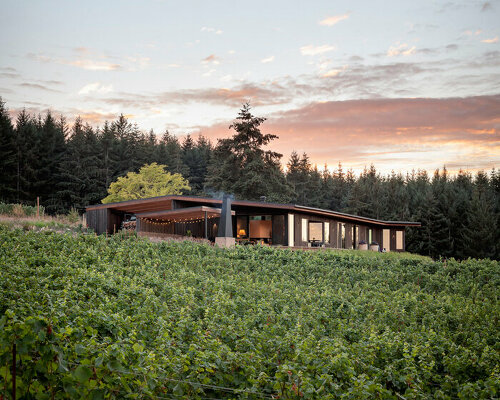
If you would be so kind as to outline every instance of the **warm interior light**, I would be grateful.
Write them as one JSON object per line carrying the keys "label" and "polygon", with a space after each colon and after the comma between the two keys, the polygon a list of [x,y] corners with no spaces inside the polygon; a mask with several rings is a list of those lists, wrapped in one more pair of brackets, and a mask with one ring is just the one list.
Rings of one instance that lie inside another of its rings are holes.
{"label": "warm interior light", "polygon": [[245,229],[240,229],[238,233],[239,236],[246,236],[246,232]]}

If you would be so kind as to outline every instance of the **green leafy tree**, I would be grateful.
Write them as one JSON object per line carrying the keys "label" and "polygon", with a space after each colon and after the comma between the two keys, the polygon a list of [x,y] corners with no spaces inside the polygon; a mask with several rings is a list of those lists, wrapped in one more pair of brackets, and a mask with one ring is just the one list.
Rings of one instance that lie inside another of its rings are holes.
{"label": "green leafy tree", "polygon": [[102,203],[108,203],[127,200],[146,198],[165,195],[182,194],[184,190],[190,190],[189,182],[179,174],[172,174],[165,171],[165,166],[153,163],[148,165],[144,165],[139,171],[139,173],[129,172],[125,177],[119,177],[116,182],[112,182],[108,190],[109,195],[102,200]]}

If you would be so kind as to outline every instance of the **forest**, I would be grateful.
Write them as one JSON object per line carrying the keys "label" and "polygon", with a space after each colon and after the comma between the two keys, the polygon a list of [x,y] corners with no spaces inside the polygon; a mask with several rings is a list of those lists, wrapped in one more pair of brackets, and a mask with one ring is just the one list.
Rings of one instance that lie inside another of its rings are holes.
{"label": "forest", "polygon": [[445,166],[431,173],[421,170],[383,175],[371,164],[358,176],[351,169],[345,170],[340,162],[334,171],[312,165],[307,154],[292,153],[284,164],[283,155],[271,150],[275,135],[262,133],[265,118],[252,115],[249,104],[244,104],[231,126],[233,136],[213,144],[201,134],[195,138],[188,134],[181,140],[167,130],[158,136],[154,131],[145,132],[122,115],[100,127],[94,127],[77,118],[71,127],[63,116],[56,117],[49,111],[42,115],[32,115],[23,109],[12,121],[6,104],[0,99],[0,202],[33,205],[38,197],[49,214],[66,213],[73,208],[82,213],[87,205],[100,203],[112,182],[131,171],[137,171],[145,164],[155,162],[166,166],[167,171],[180,174],[188,180],[191,190],[183,194],[211,196],[219,192],[232,193],[236,198],[252,200],[265,196],[268,202],[293,203],[387,220],[420,221],[422,228],[407,228],[407,251],[435,257],[466,259],[470,257],[500,259],[500,172],[495,170],[477,172],[459,171],[455,176],[448,173]]}

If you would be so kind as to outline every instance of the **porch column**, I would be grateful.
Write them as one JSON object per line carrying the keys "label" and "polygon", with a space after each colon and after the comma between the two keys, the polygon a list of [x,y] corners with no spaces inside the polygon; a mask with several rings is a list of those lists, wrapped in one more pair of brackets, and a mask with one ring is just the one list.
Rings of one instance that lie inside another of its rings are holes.
{"label": "porch column", "polygon": [[204,235],[205,239],[208,239],[208,226],[207,213],[205,210],[204,215]]}
{"label": "porch column", "polygon": [[288,214],[288,245],[289,247],[293,247],[294,245],[294,214]]}

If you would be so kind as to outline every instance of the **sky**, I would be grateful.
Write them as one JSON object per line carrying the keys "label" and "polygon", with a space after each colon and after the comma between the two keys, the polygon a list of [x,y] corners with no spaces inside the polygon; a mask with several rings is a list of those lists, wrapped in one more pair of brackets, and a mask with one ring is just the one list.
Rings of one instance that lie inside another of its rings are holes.
{"label": "sky", "polygon": [[313,165],[335,169],[339,162],[357,172],[372,164],[383,173],[447,167],[449,171],[500,168],[500,1],[405,1],[401,0],[369,1],[172,1],[168,0],[72,1],[1,0],[0,27],[0,95],[14,118],[23,107],[34,114],[50,111],[71,121],[78,115],[93,126],[102,126],[105,120],[113,121],[122,113],[146,133],[152,128],[159,137],[166,130],[182,139],[186,134],[207,136],[215,144],[218,138],[231,136],[229,127],[244,102],[250,102],[254,115],[267,118],[261,131],[278,135],[271,148],[282,153],[285,165],[292,151],[307,153]]}

